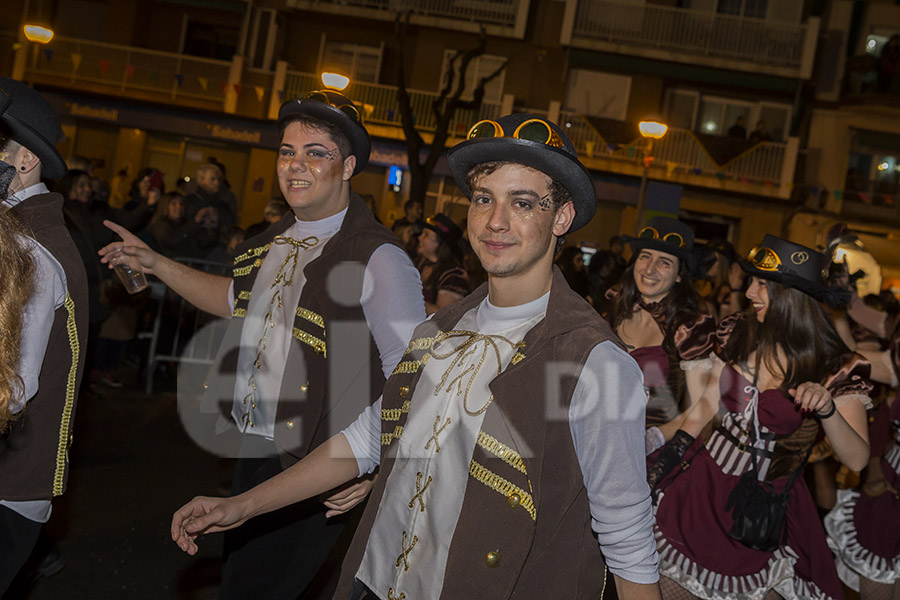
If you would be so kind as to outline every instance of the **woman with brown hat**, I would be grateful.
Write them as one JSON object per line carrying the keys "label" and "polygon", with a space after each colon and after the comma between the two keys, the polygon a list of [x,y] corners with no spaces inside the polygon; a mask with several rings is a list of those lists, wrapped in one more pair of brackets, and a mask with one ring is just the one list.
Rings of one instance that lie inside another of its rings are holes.
{"label": "woman with brown hat", "polygon": [[439,212],[425,220],[423,232],[419,235],[418,252],[421,258],[417,266],[421,274],[426,310],[426,314],[432,314],[442,307],[461,299],[468,294],[468,276],[462,264],[459,242],[463,231],[448,217]]}
{"label": "woman with brown hat", "polygon": [[647,441],[648,454],[661,446],[678,428],[666,425],[684,411],[703,391],[713,345],[715,323],[712,317],[701,309],[698,295],[693,286],[692,273],[696,266],[696,259],[693,251],[694,233],[686,224],[668,217],[653,217],[636,237],[627,238],[632,250],[632,257],[621,278],[617,290],[610,294],[615,302],[609,320],[616,333],[629,347],[629,352],[641,368],[649,395],[646,416],[648,426]]}
{"label": "woman with brown hat", "polygon": [[[663,450],[655,466],[661,474],[675,470],[657,486],[656,540],[660,558],[661,587],[665,598],[842,598],[842,590],[813,500],[801,475],[821,425],[838,459],[852,469],[861,469],[867,463],[869,450],[866,423],[869,365],[864,359],[848,350],[830,323],[819,302],[835,305],[844,300],[842,290],[826,286],[821,277],[823,254],[768,234],[741,265],[752,278],[746,295],[751,304],[746,311],[724,319],[717,330],[717,359],[702,399],[687,412],[681,428]],[[719,410],[723,420],[706,442],[698,438],[701,427]]]}

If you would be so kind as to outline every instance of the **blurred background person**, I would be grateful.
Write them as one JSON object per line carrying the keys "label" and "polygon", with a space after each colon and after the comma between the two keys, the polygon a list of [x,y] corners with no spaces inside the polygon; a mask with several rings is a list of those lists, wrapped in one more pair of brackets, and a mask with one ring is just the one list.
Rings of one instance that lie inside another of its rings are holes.
{"label": "blurred background person", "polygon": [[462,264],[462,258],[459,244],[463,231],[446,215],[438,213],[425,221],[424,228],[419,236],[418,251],[420,258],[418,266],[422,281],[426,310],[426,314],[432,314],[442,307],[461,299],[468,294],[468,281],[467,274]]}
{"label": "blurred background person", "polygon": [[289,209],[288,204],[281,198],[274,198],[269,200],[264,209],[262,220],[249,226],[246,230],[245,235],[246,239],[250,239],[263,232],[272,224],[278,222]]}
{"label": "blurred background person", "polygon": [[217,244],[217,229],[207,225],[206,214],[214,209],[207,206],[196,213],[193,219],[187,219],[183,195],[177,192],[169,192],[163,196],[147,229],[152,247],[168,258],[202,258]]}
{"label": "blurred background person", "polygon": [[198,166],[196,181],[197,186],[195,191],[185,197],[187,218],[192,220],[200,210],[210,206],[215,212],[215,217],[212,212],[206,211],[208,223],[214,223],[221,230],[237,223],[237,204],[235,196],[230,189],[223,184],[224,179],[220,167],[214,164],[208,163]]}

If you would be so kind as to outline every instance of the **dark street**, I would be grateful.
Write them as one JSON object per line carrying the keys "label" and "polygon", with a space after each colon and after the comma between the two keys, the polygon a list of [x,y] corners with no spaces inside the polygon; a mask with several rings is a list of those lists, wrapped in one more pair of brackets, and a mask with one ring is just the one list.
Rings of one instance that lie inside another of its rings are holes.
{"label": "dark street", "polygon": [[221,546],[220,534],[201,541],[199,553],[193,558],[181,553],[168,537],[168,527],[172,511],[196,494],[215,494],[219,480],[227,476],[228,467],[216,458],[197,448],[185,435],[177,414],[174,391],[163,391],[149,398],[132,385],[119,389],[97,386],[95,392],[83,395],[79,402],[71,457],[72,469],[67,493],[55,501],[48,531],[57,539],[66,563],[62,571],[52,577],[39,579],[31,585],[24,581],[5,595],[4,600],[44,600],[70,598],[115,599],[211,599],[217,597]]}

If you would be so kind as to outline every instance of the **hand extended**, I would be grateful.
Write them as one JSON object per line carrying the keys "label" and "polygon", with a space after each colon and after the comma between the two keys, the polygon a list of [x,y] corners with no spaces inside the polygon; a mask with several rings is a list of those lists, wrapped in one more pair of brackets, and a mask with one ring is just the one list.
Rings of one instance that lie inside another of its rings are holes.
{"label": "hand extended", "polygon": [[374,486],[377,476],[367,476],[341,487],[338,491],[321,501],[328,510],[325,516],[328,518],[346,513],[365,499]]}
{"label": "hand extended", "polygon": [[196,497],[173,514],[170,531],[172,538],[181,550],[191,555],[196,554],[197,550],[196,538],[200,535],[228,530],[242,525],[249,517],[244,504],[237,497],[223,498]]}
{"label": "hand extended", "polygon": [[[145,273],[153,273],[153,267],[156,265],[159,254],[149,248],[142,240],[120,225],[108,220],[104,220],[103,224],[122,238],[123,242],[114,242],[100,249],[98,253],[101,257],[101,263],[108,264],[107,255],[118,250],[129,256],[136,256],[140,262]],[[108,268],[112,268],[111,264]]]}
{"label": "hand extended", "polygon": [[825,387],[820,384],[812,382],[805,382],[794,388],[789,389],[789,393],[802,412],[815,412],[821,415],[827,415],[832,412],[833,400],[831,394]]}

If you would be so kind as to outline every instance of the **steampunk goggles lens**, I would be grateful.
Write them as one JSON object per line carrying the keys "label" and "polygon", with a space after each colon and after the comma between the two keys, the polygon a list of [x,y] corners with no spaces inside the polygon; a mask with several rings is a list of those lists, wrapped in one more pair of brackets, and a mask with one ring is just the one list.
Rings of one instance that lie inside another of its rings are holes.
{"label": "steampunk goggles lens", "polygon": [[751,265],[760,270],[770,272],[778,271],[781,266],[781,260],[777,254],[771,249],[763,247],[756,247],[749,253],[748,260]]}
{"label": "steampunk goggles lens", "polygon": [[654,228],[649,226],[640,230],[638,234],[638,239],[649,240],[654,240],[661,239],[665,243],[677,247],[684,248],[686,243],[680,234],[673,232],[666,234],[661,237],[658,231]]}
{"label": "steampunk goggles lens", "polygon": [[[519,125],[513,133],[511,137],[539,143],[562,149],[564,144],[561,139],[547,122],[540,119],[530,119]],[[509,137],[497,122],[490,120],[482,120],[471,127],[467,135],[467,139],[488,138]]]}

